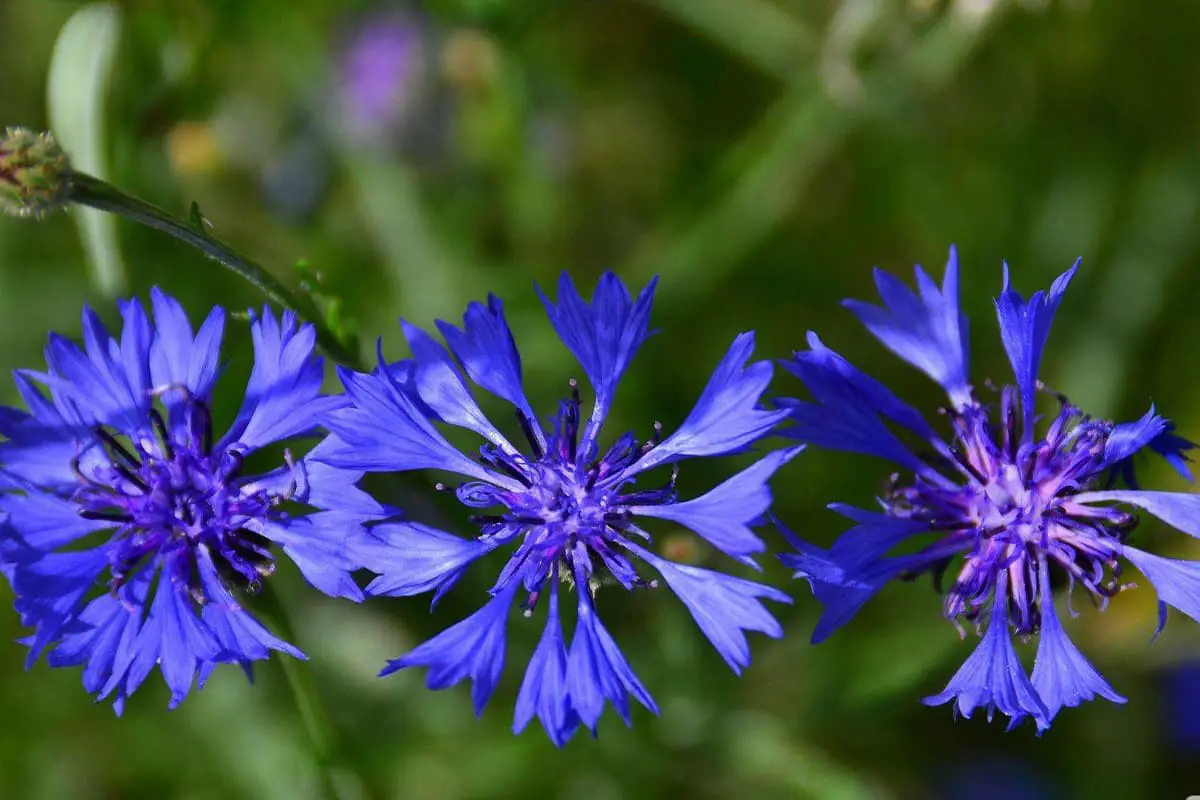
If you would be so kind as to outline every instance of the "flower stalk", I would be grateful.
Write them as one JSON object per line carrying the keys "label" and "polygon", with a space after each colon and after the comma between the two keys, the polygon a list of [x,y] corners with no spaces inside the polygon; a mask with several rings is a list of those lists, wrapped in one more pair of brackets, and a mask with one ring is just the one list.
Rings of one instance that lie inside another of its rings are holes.
{"label": "flower stalk", "polygon": [[[297,659],[279,658],[273,660],[280,668],[286,681],[306,736],[314,764],[320,775],[323,795],[334,800],[344,795],[339,789],[339,777],[344,771],[337,768],[341,758],[333,725],[310,672],[308,663]],[[278,635],[289,641],[295,638],[286,607],[270,584],[264,586],[258,597],[258,613]]]}
{"label": "flower stalk", "polygon": [[312,298],[289,288],[263,267],[245,257],[206,231],[207,221],[200,215],[198,207],[193,203],[190,224],[151,204],[141,200],[106,182],[86,174],[71,171],[67,180],[66,201],[118,215],[167,234],[195,248],[248,281],[273,302],[283,307],[293,309],[305,321],[316,327],[318,344],[325,353],[338,362],[350,366],[361,367],[361,360],[349,336],[340,334],[329,326]]}
{"label": "flower stalk", "polygon": [[8,128],[0,141],[0,210],[12,216],[40,218],[57,208],[64,208],[72,203],[117,215],[167,234],[197,249],[251,283],[272,302],[295,311],[301,319],[314,325],[320,348],[337,362],[358,369],[364,368],[353,335],[332,322],[333,314],[324,314],[311,294],[291,289],[260,265],[252,261],[209,233],[207,222],[193,203],[190,221],[185,221],[98,178],[72,168],[68,157],[50,132],[37,133],[25,128]]}

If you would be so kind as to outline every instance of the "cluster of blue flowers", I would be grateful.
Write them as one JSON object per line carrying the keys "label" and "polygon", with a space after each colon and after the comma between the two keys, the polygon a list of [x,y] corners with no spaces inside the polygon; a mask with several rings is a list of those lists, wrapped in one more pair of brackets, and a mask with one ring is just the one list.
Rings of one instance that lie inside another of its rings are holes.
{"label": "cluster of blue flowers", "polygon": [[[995,305],[1016,382],[983,398],[968,381],[966,320],[959,308],[954,251],[940,287],[918,268],[916,293],[884,272],[875,275],[884,306],[846,303],[881,344],[935,380],[949,396],[941,428],[809,334],[809,348],[783,363],[810,391],[812,400],[763,399],[773,375],[770,361],[752,361],[754,333],[736,336],[688,415],[669,433],[657,422],[642,435],[604,431],[619,382],[648,337],[654,282],[633,296],[615,275],[603,275],[588,303],[564,274],[554,300],[541,295],[551,326],[579,363],[591,394],[571,378],[555,412],[538,414],[524,390],[520,355],[498,298],[469,305],[460,326],[437,322],[444,343],[402,321],[412,357],[379,363],[369,374],[338,367],[344,393],[324,396],[314,330],[291,313],[250,315],[255,359],[239,413],[222,435],[215,432],[211,407],[226,317],[219,307],[194,331],[179,303],[155,289],[149,314],[136,300],[121,304],[122,330],[114,337],[90,308],[83,314],[83,346],[51,334],[44,372],[19,370],[14,378],[26,410],[0,407],[0,561],[28,634],[29,662],[82,667],[85,689],[120,710],[157,665],[176,705],[221,662],[249,669],[273,651],[304,659],[300,649],[274,634],[247,609],[284,554],[321,593],[349,599],[432,593],[435,604],[475,562],[500,549],[508,556],[479,610],[386,665],[381,674],[424,666],[432,690],[470,680],[476,713],[482,713],[505,667],[507,620],[516,604],[527,618],[544,612],[545,624],[517,694],[513,728],[519,733],[536,717],[558,747],[583,726],[595,732],[607,703],[630,725],[632,700],[657,714],[658,707],[598,615],[598,586],[671,590],[735,673],[750,665],[747,631],[779,638],[783,630],[763,601],[790,603],[788,595],[763,583],[671,560],[657,550],[643,520],[665,520],[686,527],[725,556],[752,568],[767,546],[754,529],[772,521],[770,479],[807,444],[879,456],[898,465],[875,511],[831,505],[854,524],[827,549],[808,544],[774,521],[796,548],[779,559],[808,581],[825,610],[813,640],[824,639],[893,579],[952,573],[942,613],[960,629],[968,622],[983,633],[975,651],[932,704],[952,702],[965,717],[980,707],[1046,728],[1059,710],[1097,696],[1124,702],[1067,637],[1054,607],[1053,578],[1060,575],[1104,604],[1124,589],[1122,557],[1147,576],[1166,605],[1200,620],[1200,564],[1163,558],[1128,544],[1138,509],[1200,537],[1200,496],[1138,490],[1132,460],[1140,451],[1157,452],[1188,478],[1185,440],[1152,408],[1139,420],[1119,424],[1091,418],[1037,381],[1050,324],[1075,269],[1026,300],[1006,284]],[[365,473],[435,471],[461,477],[433,488],[454,494],[477,533],[465,538],[413,519],[358,488]],[[803,443],[759,452],[750,465],[697,498],[680,499],[675,478],[687,459],[744,453],[772,434]],[[511,405],[515,420],[504,433],[479,407],[470,384]],[[1040,639],[1031,676],[1020,664],[1011,633]],[[451,445],[447,429],[463,429],[483,440],[471,454]],[[298,458],[283,443],[320,439]],[[1039,416],[1040,396],[1058,410]]]}

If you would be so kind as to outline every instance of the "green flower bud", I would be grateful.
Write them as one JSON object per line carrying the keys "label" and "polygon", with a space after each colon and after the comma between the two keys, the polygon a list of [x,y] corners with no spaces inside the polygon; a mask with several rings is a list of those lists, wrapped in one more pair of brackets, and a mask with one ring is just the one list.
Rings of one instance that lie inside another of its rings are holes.
{"label": "green flower bud", "polygon": [[9,127],[0,139],[0,212],[20,217],[42,217],[50,211],[66,204],[71,170],[69,160],[51,133],[37,133],[25,128]]}

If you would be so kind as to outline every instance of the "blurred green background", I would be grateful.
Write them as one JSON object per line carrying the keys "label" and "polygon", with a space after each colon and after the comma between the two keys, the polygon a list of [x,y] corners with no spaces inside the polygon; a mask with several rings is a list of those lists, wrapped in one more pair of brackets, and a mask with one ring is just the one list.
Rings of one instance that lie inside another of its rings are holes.
{"label": "blurred green background", "polygon": [[[635,286],[661,275],[653,336],[625,381],[609,431],[677,425],[735,333],[754,326],[763,357],[785,357],[810,330],[925,409],[939,402],[933,387],[874,343],[838,304],[843,297],[871,298],[870,266],[908,273],[914,261],[940,272],[950,242],[960,246],[964,307],[972,316],[973,378],[1008,379],[991,306],[1005,258],[1023,292],[1046,286],[1080,254],[1085,262],[1057,319],[1043,377],[1095,415],[1139,416],[1152,398],[1192,439],[1200,439],[1200,384],[1194,370],[1200,254],[1196,225],[1200,172],[1200,5],[1186,2],[922,0],[435,0],[426,4],[313,0],[138,0],[86,9],[54,47],[80,2],[4,0],[0,4],[0,123],[55,128],[78,164],[178,214],[196,199],[220,236],[294,283],[293,262],[305,258],[358,323],[366,350],[380,333],[389,354],[404,353],[396,319],[457,318],[467,302],[494,292],[506,299],[536,405],[551,412],[576,368],[549,329],[531,288],[568,270],[584,285],[610,267]],[[342,750],[342,796],[396,798],[718,796],[846,798],[963,797],[1179,797],[1200,792],[1200,631],[1179,615],[1151,647],[1156,607],[1148,589],[1123,594],[1104,615],[1087,608],[1067,629],[1129,703],[1066,709],[1044,737],[920,706],[919,697],[939,692],[975,643],[959,641],[926,581],[890,587],[848,627],[817,649],[807,644],[818,606],[777,564],[766,564],[766,578],[794,592],[783,641],[755,638],[753,667],[735,679],[667,592],[602,595],[607,623],[664,711],[660,719],[638,709],[630,731],[609,711],[596,742],[583,733],[558,753],[536,727],[516,739],[507,731],[523,666],[542,628],[513,617],[508,671],[488,711],[476,721],[466,687],[429,693],[421,670],[375,679],[383,663],[478,606],[489,575],[473,571],[430,618],[425,599],[380,599],[359,607],[310,592],[293,572],[273,581],[287,600]],[[227,667],[174,713],[157,676],[135,695],[122,719],[88,701],[77,670],[23,669],[24,647],[0,647],[0,796],[8,798],[319,797],[304,732],[277,664],[260,665],[256,687]],[[48,329],[76,334],[85,300],[113,318],[111,297],[163,286],[201,316],[213,302],[241,308],[262,302],[244,282],[171,239],[122,221],[76,222],[60,213],[39,224],[0,219],[0,364],[37,367]],[[889,466],[810,450],[778,475],[776,511],[807,539],[827,545],[844,524],[823,506],[834,499],[868,504]],[[1200,557],[1198,545],[1149,522],[1136,535],[1162,553]],[[229,327],[228,402],[248,371],[245,327]],[[684,560],[728,566],[685,535],[665,529],[658,544]],[[737,460],[686,467],[680,487],[698,493],[737,467]],[[411,504],[468,534],[460,508]],[[1156,463],[1143,472],[1146,485],[1180,490],[1182,482]],[[0,615],[4,642],[22,634],[14,613]],[[778,393],[800,391],[781,376]]]}

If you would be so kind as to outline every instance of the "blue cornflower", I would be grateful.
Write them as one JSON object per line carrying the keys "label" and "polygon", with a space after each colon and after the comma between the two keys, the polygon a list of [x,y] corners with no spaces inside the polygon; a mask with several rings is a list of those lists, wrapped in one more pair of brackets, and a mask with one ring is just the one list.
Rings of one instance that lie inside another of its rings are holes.
{"label": "blue cornflower", "polygon": [[[595,392],[587,418],[576,381],[547,428],[534,413],[522,387],[521,361],[498,298],[468,306],[462,329],[443,322],[436,323],[459,364],[423,330],[402,322],[413,358],[380,366],[372,375],[341,370],[351,405],[325,418],[331,435],[312,456],[336,467],[370,471],[443,470],[469,479],[453,491],[463,505],[481,512],[469,517],[481,530],[469,540],[412,521],[390,522],[372,528],[379,541],[369,567],[380,574],[367,588],[368,595],[408,596],[433,590],[435,603],[473,561],[501,547],[513,552],[490,591],[491,599],[478,611],[386,666],[383,675],[411,666],[428,666],[428,686],[437,690],[471,678],[476,714],[482,713],[504,667],[508,613],[521,592],[526,617],[546,597],[547,625],[529,664],[517,701],[513,732],[520,732],[536,715],[555,744],[561,747],[582,723],[594,732],[607,700],[630,725],[630,696],[657,714],[656,705],[597,616],[596,589],[604,581],[630,589],[657,585],[639,575],[633,560],[649,563],[690,610],[697,624],[736,673],[750,663],[745,630],[781,636],[781,629],[759,599],[789,602],[787,595],[766,586],[699,567],[675,563],[654,553],[639,518],[658,518],[686,525],[722,552],[750,565],[765,545],[750,528],[770,506],[767,479],[799,449],[771,453],[701,497],[680,503],[676,496],[674,470],[664,486],[633,488],[643,473],[690,458],[741,452],[770,431],[787,413],[760,409],[758,403],[772,376],[769,361],[745,365],[753,350],[753,333],[738,335],[693,409],[676,432],[662,439],[660,425],[644,444],[627,432],[603,450],[598,441],[620,379],[648,332],[654,282],[633,299],[616,275],[605,274],[588,305],[564,274],[557,304],[541,296],[554,329],[579,361]],[[459,366],[473,382],[512,405],[528,449],[523,453],[485,416],[472,397]],[[485,440],[475,460],[449,444],[434,422],[469,430]],[[576,624],[569,648],[561,626],[563,587],[575,588]]]}
{"label": "blue cornflower", "polygon": [[[1200,497],[1191,494],[1111,489],[1119,476],[1132,477],[1131,457],[1146,449],[1164,456],[1187,478],[1184,450],[1192,448],[1153,407],[1140,420],[1119,424],[1092,418],[1058,395],[1059,407],[1039,434],[1035,400],[1043,388],[1036,377],[1052,319],[1078,264],[1027,300],[1010,288],[1006,266],[1002,293],[996,301],[1001,337],[1017,379],[984,404],[967,380],[967,321],[959,310],[957,261],[952,249],[941,289],[918,266],[916,294],[890,275],[876,271],[876,281],[885,308],[849,300],[846,304],[884,346],[935,380],[948,394],[949,437],[940,434],[906,403],[809,334],[809,348],[785,365],[810,389],[814,402],[785,401],[793,420],[790,436],[819,446],[874,455],[898,464],[875,513],[837,504],[830,507],[855,523],[827,551],[795,539],[799,553],[781,558],[807,580],[826,609],[813,638],[820,642],[848,620],[889,581],[931,571],[938,586],[947,570],[955,577],[945,595],[943,615],[962,629],[961,620],[983,630],[981,642],[943,692],[924,701],[931,706],[951,702],[966,717],[978,706],[1010,716],[1012,726],[1028,716],[1043,731],[1060,710],[1100,696],[1125,703],[1068,638],[1054,608],[1052,580],[1060,576],[1091,594],[1102,608],[1124,588],[1120,558],[1133,563],[1159,591],[1162,630],[1168,605],[1200,620],[1200,563],[1162,558],[1127,544],[1138,519],[1122,507],[1135,506],[1192,535],[1200,535]],[[1025,674],[1009,630],[1022,637],[1041,635],[1032,676]],[[913,537],[932,537],[921,549],[893,550]],[[911,448],[896,432],[923,444],[920,451]]]}
{"label": "blue cornflower", "polygon": [[[299,649],[273,635],[242,607],[238,593],[254,593],[274,568],[276,546],[323,592],[356,600],[363,596],[348,574],[355,567],[350,546],[363,527],[357,521],[384,511],[352,485],[358,476],[282,455],[280,468],[263,475],[245,475],[245,458],[265,447],[313,429],[317,417],[345,400],[320,396],[322,361],[313,355],[315,331],[287,311],[280,322],[268,310],[251,323],[255,360],[242,408],[225,436],[215,438],[209,400],[218,375],[225,311],[215,307],[195,335],[180,304],[156,289],[153,293],[153,324],[138,301],[121,303],[121,338],[112,338],[92,309],[83,313],[84,349],[54,333],[46,349],[48,372],[16,371],[16,386],[29,411],[0,408],[0,462],[6,493],[0,496],[0,512],[8,517],[0,548],[23,622],[31,628],[29,665],[45,651],[51,667],[83,665],[83,686],[99,700],[112,695],[117,714],[157,663],[172,694],[171,708],[184,700],[198,672],[201,686],[217,663],[236,663],[247,669],[274,649],[304,659]],[[338,510],[291,517],[280,506],[290,500]]]}

